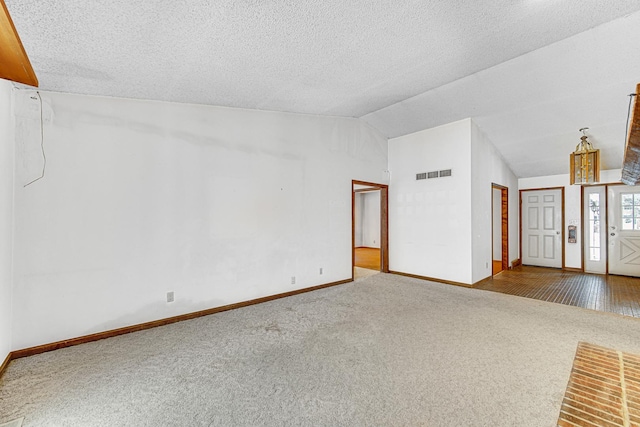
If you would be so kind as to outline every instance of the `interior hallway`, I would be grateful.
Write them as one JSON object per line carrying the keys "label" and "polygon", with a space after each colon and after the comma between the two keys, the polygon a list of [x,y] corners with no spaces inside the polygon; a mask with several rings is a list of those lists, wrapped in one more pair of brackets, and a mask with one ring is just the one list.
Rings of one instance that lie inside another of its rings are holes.
{"label": "interior hallway", "polygon": [[522,266],[511,270],[506,270],[486,281],[479,284],[473,288],[486,290],[568,305],[640,318],[640,278],[622,276],[589,274],[572,272],[549,268]]}

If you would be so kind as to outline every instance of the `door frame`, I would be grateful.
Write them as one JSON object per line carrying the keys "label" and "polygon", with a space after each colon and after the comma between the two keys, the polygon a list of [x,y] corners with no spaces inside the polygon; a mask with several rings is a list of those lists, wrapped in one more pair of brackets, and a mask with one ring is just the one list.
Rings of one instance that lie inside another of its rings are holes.
{"label": "door frame", "polygon": [[[605,228],[607,231],[605,234],[605,247],[606,245],[605,254],[606,258],[605,267],[605,274],[609,275],[609,217],[608,213],[609,205],[609,187],[624,185],[622,182],[612,182],[610,183],[595,183],[591,185],[582,185],[581,194],[581,234],[581,239],[584,239],[585,233],[586,231],[584,219],[584,187],[600,186],[604,186],[605,192],[604,208],[606,213]],[[585,272],[585,258],[584,241],[582,247],[582,253],[581,260],[582,272]]]}
{"label": "door frame", "polygon": [[[492,220],[492,263],[493,261],[494,236],[493,223],[495,213],[493,210],[494,203],[493,202],[494,189],[500,191],[501,197],[501,237],[502,235],[501,251],[502,271],[509,269],[509,245],[508,222],[508,187],[493,183],[491,184],[492,196],[492,212],[491,216]],[[492,267],[492,277],[493,275],[493,264]]]}
{"label": "door frame", "polygon": [[522,230],[523,226],[522,221],[522,210],[523,192],[545,190],[561,190],[561,211],[562,215],[561,246],[561,270],[565,269],[565,186],[559,186],[557,187],[531,188],[519,189],[519,239],[520,243],[519,252],[519,257],[522,264],[522,247],[523,249]]}
{"label": "door frame", "polygon": [[370,187],[374,189],[380,190],[380,248],[381,252],[380,263],[380,272],[389,273],[389,263],[388,214],[388,185],[369,182],[356,180],[352,180],[351,185],[352,204],[351,227],[351,235],[352,239],[351,248],[351,262],[352,280],[355,279],[354,269],[355,265],[355,194],[354,185],[362,185]]}

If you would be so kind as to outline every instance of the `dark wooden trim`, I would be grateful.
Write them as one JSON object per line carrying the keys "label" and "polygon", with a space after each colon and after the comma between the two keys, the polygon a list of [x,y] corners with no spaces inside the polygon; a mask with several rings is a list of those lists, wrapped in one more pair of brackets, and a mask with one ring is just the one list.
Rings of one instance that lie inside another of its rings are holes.
{"label": "dark wooden trim", "polygon": [[509,267],[509,203],[508,188],[504,188],[502,191],[502,236],[503,234],[502,243],[502,264],[503,270],[507,270]]}
{"label": "dark wooden trim", "polygon": [[[457,286],[471,288],[477,284],[469,284],[441,279],[413,274],[395,271],[389,271],[389,273],[402,276],[418,279],[435,282],[452,285]],[[491,276],[488,277],[476,283],[480,283],[485,280],[491,278]]]}
{"label": "dark wooden trim", "polygon": [[38,80],[8,10],[5,4],[4,0],[0,0],[0,43],[3,47],[0,51],[0,61],[3,65],[0,69],[0,77],[9,80],[37,87],[38,85]]}
{"label": "dark wooden trim", "polygon": [[377,189],[382,188],[388,188],[388,185],[384,184],[374,183],[365,181],[353,180],[352,181],[352,185],[362,185],[374,187]]}
{"label": "dark wooden trim", "polygon": [[519,196],[518,207],[519,219],[518,217],[519,225],[519,238],[518,236],[519,242],[519,258],[520,264],[518,265],[522,265],[521,261],[523,257],[522,253],[523,249],[523,234],[522,230],[523,228],[522,215],[523,217],[522,210],[523,194],[522,194],[524,190],[519,190]]}
{"label": "dark wooden trim", "polygon": [[11,354],[10,360],[34,355],[62,348],[68,347],[143,330],[191,319],[240,308],[267,302],[274,300],[325,288],[352,282],[352,278],[287,292],[222,306],[162,319],[97,333],[37,346],[14,351]]}
{"label": "dark wooden trim", "polygon": [[387,273],[389,272],[389,231],[388,204],[388,187],[386,186],[381,189],[381,251],[381,271]]}
{"label": "dark wooden trim", "polygon": [[566,187],[562,186],[558,186],[554,187],[550,187],[532,188],[526,188],[518,190],[521,192],[521,193],[527,191],[533,191],[548,190],[552,190],[563,189]]}
{"label": "dark wooden trim", "polygon": [[[501,252],[502,270],[507,270],[509,267],[509,240],[508,217],[508,187],[503,186],[498,184],[492,183],[492,229],[493,227],[493,189],[500,190],[501,198],[501,233],[502,237],[501,248]],[[492,253],[493,251],[493,228],[492,230]]]}
{"label": "dark wooden trim", "polygon": [[562,261],[562,265],[561,263],[563,270],[565,267],[565,245],[566,247],[565,240],[566,237],[565,232],[566,225],[565,222],[565,186],[561,187],[562,207],[562,226],[561,239]]}
{"label": "dark wooden trim", "polygon": [[605,266],[605,274],[608,275],[609,273],[609,261],[610,257],[609,244],[609,203],[608,205],[609,197],[609,186],[607,183],[605,186],[605,194],[604,201],[605,217],[604,226],[606,231],[605,234],[605,255],[606,259]]}
{"label": "dark wooden trim", "polygon": [[583,273],[584,272],[582,268],[564,267],[563,270],[566,271],[579,273]]}
{"label": "dark wooden trim", "polygon": [[490,226],[491,234],[491,275],[497,274],[493,268],[493,264],[495,259],[494,248],[495,241],[494,240],[495,231],[494,226],[495,219],[494,202],[494,190],[495,188],[492,183],[491,190],[491,216],[490,214],[491,221],[491,228]]}
{"label": "dark wooden trim", "polygon": [[355,206],[356,192],[352,190],[355,188],[352,182],[351,189],[351,196],[352,194],[351,201],[352,199],[351,222],[352,223],[351,232],[352,241],[351,248],[352,248],[351,253],[352,257],[351,268],[351,280],[354,281],[355,279]]}
{"label": "dark wooden trim", "polygon": [[636,89],[636,95],[632,113],[631,111],[627,132],[627,139],[625,142],[625,146],[621,177],[621,181],[628,185],[638,185],[640,182],[640,83],[638,83]]}
{"label": "dark wooden trim", "polygon": [[511,263],[511,267],[512,269],[522,265],[521,258],[519,258],[517,259],[512,261]]}
{"label": "dark wooden trim", "polygon": [[12,352],[10,352],[6,357],[2,364],[0,366],[0,379],[8,366],[10,362],[14,357]]}
{"label": "dark wooden trim", "polygon": [[363,246],[354,247],[357,249],[381,249],[379,248],[371,247]]}
{"label": "dark wooden trim", "polygon": [[355,194],[359,191],[354,189],[354,185],[365,185],[371,187],[365,191],[380,190],[380,230],[381,234],[380,239],[380,272],[389,273],[389,252],[388,211],[388,185],[356,180],[352,180],[351,188],[352,190],[352,213],[351,217],[352,221],[352,252],[352,281],[355,277],[354,269],[355,265]]}
{"label": "dark wooden trim", "polygon": [[[582,185],[580,195],[580,214],[581,234],[580,232],[581,237],[580,241],[581,247],[581,272],[584,272],[585,268],[585,242],[587,241],[586,236],[586,232],[584,212],[585,208],[584,204],[584,200],[585,186]],[[605,188],[605,198],[606,196],[606,186]]]}

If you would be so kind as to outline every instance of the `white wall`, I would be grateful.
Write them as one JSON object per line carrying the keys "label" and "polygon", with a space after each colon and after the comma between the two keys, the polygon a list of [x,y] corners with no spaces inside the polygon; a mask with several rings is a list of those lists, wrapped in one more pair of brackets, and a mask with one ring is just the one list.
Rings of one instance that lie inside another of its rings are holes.
{"label": "white wall", "polygon": [[354,235],[354,247],[363,247],[363,234],[364,212],[364,202],[363,193],[355,193],[354,202]]}
{"label": "white wall", "polygon": [[[335,281],[351,278],[351,179],[377,182],[387,166],[387,143],[384,137],[359,120],[52,93],[42,94],[47,168],[45,178],[24,189],[22,185],[39,174],[41,163],[32,153],[39,119],[30,102],[31,92],[22,92],[16,136],[18,147],[15,208],[14,348],[22,348]],[[176,301],[168,305],[165,292],[174,290]]]}
{"label": "white wall", "polygon": [[363,207],[363,215],[362,246],[373,248],[380,248],[381,214],[381,208],[380,191],[375,191],[362,193]]}
{"label": "white wall", "polygon": [[[576,225],[578,230],[582,230],[581,221],[581,186],[577,185],[570,185],[570,178],[569,174],[562,174],[560,175],[546,176],[526,178],[519,178],[518,185],[520,190],[549,188],[556,187],[564,187],[565,205],[564,213],[565,221],[565,267],[578,269],[582,268],[582,232],[577,232],[577,243],[567,243],[568,233],[566,229],[569,225]],[[600,184],[620,182],[621,173],[620,169],[600,171]]]}
{"label": "white wall", "polygon": [[[389,168],[391,172],[390,199],[390,270],[462,283],[473,284],[491,275],[492,247],[492,183],[498,184],[509,188],[509,252],[510,260],[518,259],[518,214],[517,179],[492,144],[470,118],[457,122],[389,140]],[[452,176],[434,179],[415,180],[416,173],[434,171],[452,168]]]}
{"label": "white wall", "polygon": [[[389,168],[391,175],[389,192],[390,196],[389,205],[389,261],[391,270],[444,280],[466,283],[472,282],[471,178],[471,121],[466,119],[389,140]],[[452,169],[452,176],[434,179],[416,180],[416,173]]]}
{"label": "white wall", "polygon": [[0,365],[12,349],[12,266],[13,214],[13,185],[14,163],[14,146],[12,108],[12,86],[8,81],[0,79]]}
{"label": "white wall", "polygon": [[519,247],[518,180],[491,142],[472,120],[471,122],[471,167],[472,171],[471,180],[471,200],[473,239],[472,255],[473,261],[472,284],[492,275],[492,183],[508,187],[509,255],[509,262],[519,258]]}

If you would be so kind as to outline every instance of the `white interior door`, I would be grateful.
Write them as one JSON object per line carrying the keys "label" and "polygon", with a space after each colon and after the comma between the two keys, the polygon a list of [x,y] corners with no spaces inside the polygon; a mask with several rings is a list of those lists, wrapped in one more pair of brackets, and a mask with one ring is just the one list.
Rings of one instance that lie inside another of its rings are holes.
{"label": "white interior door", "polygon": [[605,186],[589,186],[583,188],[584,193],[583,198],[584,238],[583,242],[584,246],[584,268],[585,272],[591,273],[606,274],[606,269],[607,254],[606,247],[606,207],[605,196],[606,198]]}
{"label": "white interior door", "polygon": [[615,274],[640,277],[640,186],[615,185],[608,188],[608,213],[609,227],[608,232],[609,248],[608,261],[610,274]]}
{"label": "white interior door", "polygon": [[562,192],[559,188],[551,190],[531,190],[522,192],[522,226],[523,242],[522,247],[522,264],[547,267],[562,268]]}

